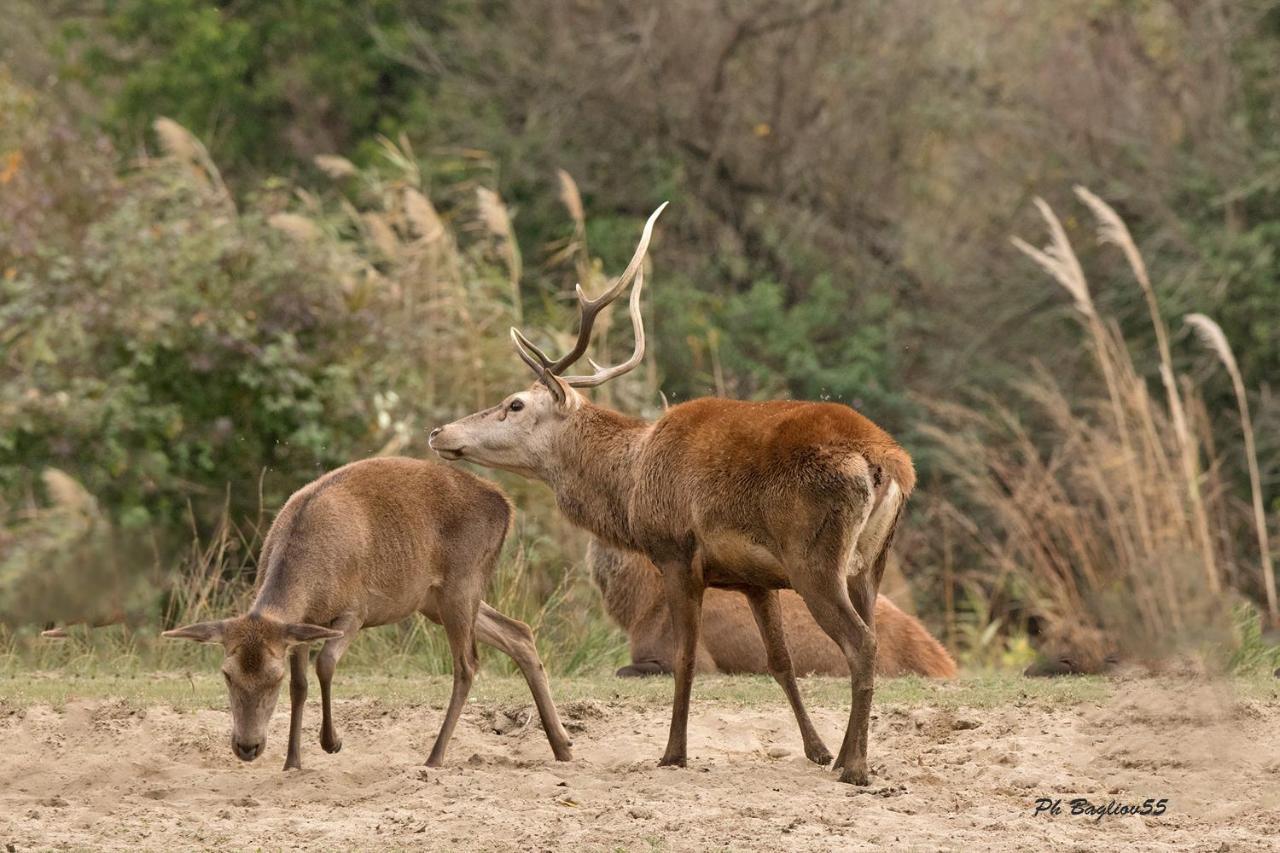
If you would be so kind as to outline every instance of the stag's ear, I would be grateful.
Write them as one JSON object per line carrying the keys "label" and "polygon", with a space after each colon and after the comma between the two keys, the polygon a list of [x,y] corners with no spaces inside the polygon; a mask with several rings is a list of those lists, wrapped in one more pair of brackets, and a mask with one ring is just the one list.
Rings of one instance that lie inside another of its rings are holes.
{"label": "stag's ear", "polygon": [[285,626],[285,636],[288,644],[293,645],[320,640],[336,639],[343,636],[343,632],[320,626],[304,623],[292,623]]}
{"label": "stag's ear", "polygon": [[540,381],[546,386],[553,396],[558,406],[565,407],[574,393],[564,380],[548,371],[543,371],[539,377]]}
{"label": "stag's ear", "polygon": [[219,643],[223,641],[227,620],[197,623],[163,632],[162,636],[166,638],[188,639],[203,643]]}

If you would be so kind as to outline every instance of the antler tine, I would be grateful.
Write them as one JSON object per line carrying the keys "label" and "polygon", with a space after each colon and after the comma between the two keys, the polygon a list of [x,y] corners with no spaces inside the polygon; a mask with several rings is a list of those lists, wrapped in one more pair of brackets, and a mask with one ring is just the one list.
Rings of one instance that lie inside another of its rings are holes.
{"label": "antler tine", "polygon": [[[510,332],[517,350],[525,361],[537,371],[541,369],[549,369],[553,366],[551,359],[539,348],[535,345],[517,328],[511,327]],[[529,356],[533,356],[540,364],[539,368],[530,362]]]}
{"label": "antler tine", "polygon": [[549,362],[544,354],[528,341],[522,333],[515,327],[510,327],[510,334],[514,347],[521,359],[539,376],[549,368]]}
{"label": "antler tine", "polygon": [[635,284],[630,296],[629,309],[635,340],[635,347],[632,354],[626,361],[611,367],[602,367],[593,360],[588,360],[594,370],[594,374],[583,376],[569,376],[561,377],[564,382],[573,387],[594,387],[629,371],[641,363],[645,352],[645,335],[640,305],[640,298],[644,280],[643,268],[635,274]]}

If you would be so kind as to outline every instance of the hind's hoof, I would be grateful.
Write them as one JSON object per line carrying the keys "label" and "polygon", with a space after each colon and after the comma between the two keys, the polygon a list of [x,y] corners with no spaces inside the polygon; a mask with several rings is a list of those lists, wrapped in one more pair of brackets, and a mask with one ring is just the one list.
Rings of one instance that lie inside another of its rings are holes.
{"label": "hind's hoof", "polygon": [[806,749],[805,753],[807,758],[811,761],[819,765],[824,767],[830,764],[834,760],[834,756],[824,747],[820,746],[815,750]]}

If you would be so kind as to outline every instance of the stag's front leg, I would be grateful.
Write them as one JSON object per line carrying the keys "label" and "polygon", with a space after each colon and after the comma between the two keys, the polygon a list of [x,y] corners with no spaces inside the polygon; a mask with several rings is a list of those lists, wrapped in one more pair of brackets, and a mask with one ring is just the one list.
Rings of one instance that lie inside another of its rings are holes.
{"label": "stag's front leg", "polygon": [[797,682],[788,648],[780,611],[778,591],[769,589],[756,589],[745,593],[750,604],[765,647],[769,672],[781,686],[792,708],[802,735],[806,757],[818,764],[824,766],[832,761],[832,756],[817,732],[804,706]]}
{"label": "stag's front leg", "polygon": [[307,681],[307,666],[309,659],[309,647],[305,644],[299,644],[290,651],[290,689],[291,711],[286,760],[284,770],[301,769],[300,756],[301,728],[304,706],[308,690]]}
{"label": "stag's front leg", "polygon": [[333,721],[331,706],[331,683],[338,662],[350,644],[361,624],[358,618],[348,613],[331,623],[329,627],[343,632],[344,636],[326,641],[316,660],[316,669],[321,691],[323,717],[320,738],[322,748],[329,753],[337,753],[342,748],[342,742],[336,733]]}
{"label": "stag's front leg", "polygon": [[658,766],[687,766],[687,725],[701,620],[701,607],[704,588],[700,578],[695,576],[689,563],[672,563],[661,566],[672,621],[675,657],[675,688],[672,719],[667,748]]}

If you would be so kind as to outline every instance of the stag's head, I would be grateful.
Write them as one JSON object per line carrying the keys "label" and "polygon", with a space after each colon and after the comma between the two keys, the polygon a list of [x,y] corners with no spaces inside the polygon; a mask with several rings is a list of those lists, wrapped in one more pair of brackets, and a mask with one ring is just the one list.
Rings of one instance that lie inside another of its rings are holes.
{"label": "stag's head", "polygon": [[[667,203],[663,204],[648,218],[633,257],[620,277],[602,295],[590,299],[579,284],[576,289],[580,312],[577,341],[569,353],[554,361],[517,329],[511,328],[511,338],[516,351],[538,378],[530,388],[507,396],[500,404],[433,430],[429,444],[439,455],[448,460],[464,459],[485,466],[539,478],[564,426],[587,402],[577,389],[597,386],[638,366],[644,357],[645,341],[640,304],[644,278],[643,265],[654,225]],[[587,351],[596,317],[630,285],[629,311],[636,344],[632,355],[621,364],[603,367],[588,359],[594,371],[588,375],[562,375]]]}
{"label": "stag's head", "polygon": [[287,623],[261,616],[251,615],[195,624],[164,632],[163,637],[222,644],[226,650],[221,670],[229,692],[232,723],[231,743],[234,754],[244,761],[252,761],[262,754],[265,745],[267,725],[275,709],[281,684],[288,669],[288,650],[297,644],[340,637],[342,632],[306,623]]}

